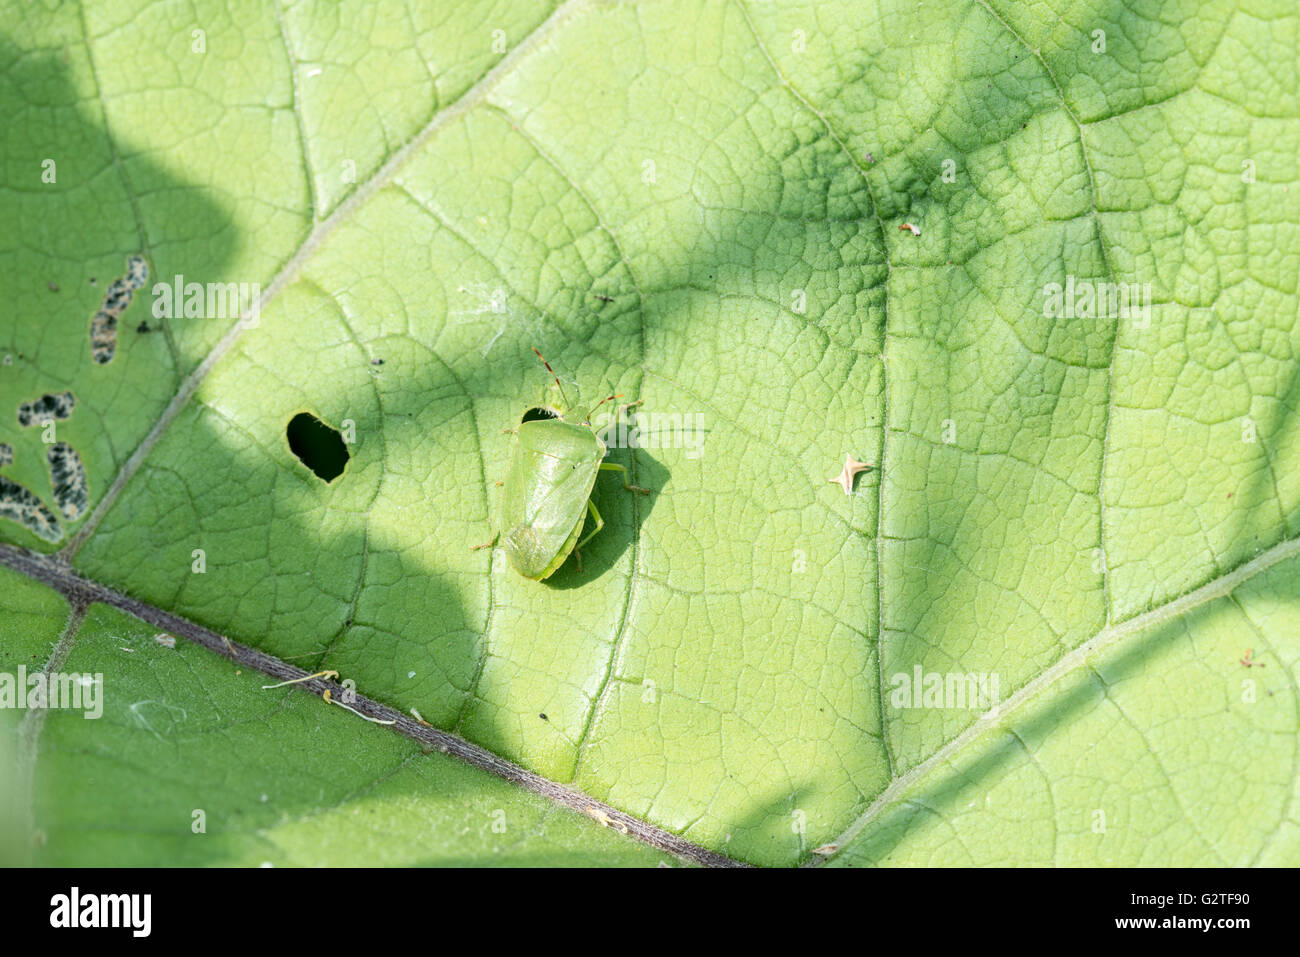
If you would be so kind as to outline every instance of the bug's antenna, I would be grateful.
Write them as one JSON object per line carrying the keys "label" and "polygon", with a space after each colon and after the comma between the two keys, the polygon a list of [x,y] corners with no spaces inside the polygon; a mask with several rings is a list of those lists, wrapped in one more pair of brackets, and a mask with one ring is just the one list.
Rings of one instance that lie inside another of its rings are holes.
{"label": "bug's antenna", "polygon": [[552,376],[566,405],[566,411],[573,408],[563,388],[558,376],[540,352],[534,346],[532,349],[547,370]]}
{"label": "bug's antenna", "polygon": [[602,399],[594,406],[590,409],[583,420],[589,423],[592,416],[601,405],[611,400],[623,398],[624,394],[618,394],[616,395],[609,395]]}

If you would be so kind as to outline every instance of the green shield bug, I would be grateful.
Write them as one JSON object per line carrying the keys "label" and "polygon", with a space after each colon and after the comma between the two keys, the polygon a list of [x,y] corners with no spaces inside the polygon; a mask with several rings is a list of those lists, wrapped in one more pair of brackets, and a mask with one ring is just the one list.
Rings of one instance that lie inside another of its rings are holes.
{"label": "green shield bug", "polygon": [[[563,407],[541,407],[548,417],[536,419],[521,418],[514,434],[507,475],[502,485],[500,539],[511,566],[523,577],[540,581],[549,577],[605,525],[591,498],[598,473],[603,470],[622,471],[626,490],[646,494],[649,490],[628,484],[625,466],[603,461],[608,448],[590,424],[591,415],[605,402],[622,397],[609,395],[580,418],[565,394],[558,377],[539,351],[533,350],[554,379]],[[582,537],[588,514],[595,526]],[[620,414],[637,402],[618,407]],[[496,537],[478,548],[494,544]]]}

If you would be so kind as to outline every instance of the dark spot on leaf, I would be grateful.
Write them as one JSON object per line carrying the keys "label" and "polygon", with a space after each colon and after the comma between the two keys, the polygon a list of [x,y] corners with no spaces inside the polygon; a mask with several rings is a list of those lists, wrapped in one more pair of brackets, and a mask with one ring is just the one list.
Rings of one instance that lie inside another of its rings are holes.
{"label": "dark spot on leaf", "polygon": [[31,491],[7,478],[0,476],[0,516],[20,523],[39,538],[51,542],[60,541],[63,533],[55,516]]}
{"label": "dark spot on leaf", "polygon": [[34,424],[43,425],[56,419],[65,420],[70,416],[76,403],[73,392],[67,391],[59,394],[45,394],[35,400],[23,403],[18,407],[17,416],[20,426],[27,427]]}
{"label": "dark spot on leaf", "polygon": [[134,293],[143,286],[148,276],[148,267],[143,257],[135,254],[127,259],[127,275],[113,281],[108,288],[103,301],[92,322],[91,331],[92,358],[96,364],[106,364],[112,360],[116,347],[116,332],[119,315],[130,305]]}
{"label": "dark spot on leaf", "polygon": [[350,457],[340,432],[325,424],[311,414],[303,412],[295,415],[287,425],[286,436],[290,449],[299,460],[317,476],[327,482],[331,482],[342,473]]}
{"label": "dark spot on leaf", "polygon": [[87,480],[84,465],[77,452],[65,442],[58,442],[51,446],[47,453],[47,460],[50,470],[54,502],[67,520],[75,520],[85,511],[87,504]]}
{"label": "dark spot on leaf", "polygon": [[549,721],[549,720],[548,716],[544,713],[539,713],[539,717],[540,719],[545,721]]}

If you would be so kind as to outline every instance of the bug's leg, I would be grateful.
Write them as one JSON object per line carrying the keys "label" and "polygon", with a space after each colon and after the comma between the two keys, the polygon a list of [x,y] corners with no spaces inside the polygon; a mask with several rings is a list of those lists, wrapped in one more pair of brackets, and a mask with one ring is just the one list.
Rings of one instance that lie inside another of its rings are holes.
{"label": "bug's leg", "polygon": [[504,428],[500,431],[504,434],[516,434],[518,429],[511,428]]}
{"label": "bug's leg", "polygon": [[596,524],[594,528],[575,545],[573,552],[577,565],[577,570],[580,575],[583,569],[581,555],[581,548],[588,541],[598,532],[603,528],[604,522],[594,504],[589,498],[587,504],[588,510],[594,519]]}
{"label": "bug's leg", "polygon": [[645,401],[643,399],[639,399],[633,402],[624,404],[617,407],[615,415],[615,421],[617,422],[621,418],[625,416],[628,410],[640,405]]}
{"label": "bug's leg", "polygon": [[498,535],[494,535],[490,540],[481,544],[472,547],[471,550],[474,551],[481,550],[492,546],[497,542]]}
{"label": "bug's leg", "polygon": [[614,463],[602,463],[598,468],[601,470],[619,471],[623,473],[623,486],[626,490],[645,494],[649,494],[650,490],[639,486],[630,485],[627,481],[627,470],[624,466]]}
{"label": "bug's leg", "polygon": [[603,528],[604,524],[603,520],[600,515],[593,502],[589,499],[587,503],[587,508],[595,522],[595,527],[575,545],[575,553],[598,532]]}

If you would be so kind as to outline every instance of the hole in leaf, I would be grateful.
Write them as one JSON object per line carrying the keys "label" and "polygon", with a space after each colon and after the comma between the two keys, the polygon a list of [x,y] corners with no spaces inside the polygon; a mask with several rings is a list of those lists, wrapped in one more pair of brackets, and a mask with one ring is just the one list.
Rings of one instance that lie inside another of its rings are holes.
{"label": "hole in leaf", "polygon": [[325,424],[311,414],[303,412],[295,415],[287,425],[286,436],[290,449],[307,468],[324,481],[331,482],[342,473],[349,458],[349,454],[340,432]]}
{"label": "hole in leaf", "polygon": [[553,410],[540,407],[535,407],[526,411],[520,421],[526,422],[559,418]]}

